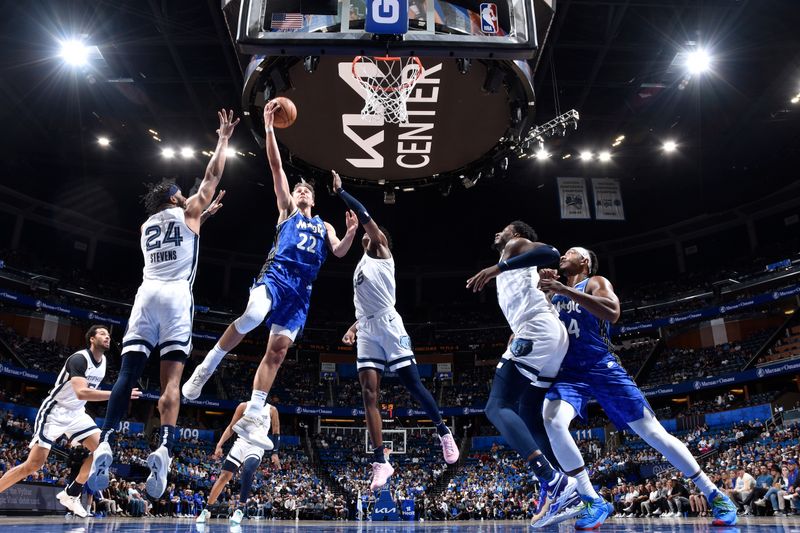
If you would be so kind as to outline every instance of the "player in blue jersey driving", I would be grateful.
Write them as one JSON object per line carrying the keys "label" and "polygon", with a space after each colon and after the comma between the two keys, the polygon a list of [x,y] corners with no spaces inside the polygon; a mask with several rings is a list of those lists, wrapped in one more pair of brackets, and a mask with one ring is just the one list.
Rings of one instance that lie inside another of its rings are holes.
{"label": "player in blue jersey driving", "polygon": [[736,508],[729,498],[714,485],[682,442],[668,433],[655,417],[651,407],[638,387],[621,365],[610,342],[610,325],[620,318],[620,305],[611,283],[605,277],[596,275],[599,261],[594,253],[582,247],[572,247],[560,258],[559,271],[566,279],[564,284],[557,280],[559,272],[551,269],[542,269],[540,287],[551,295],[551,301],[565,325],[569,336],[569,347],[556,380],[547,393],[544,408],[545,425],[555,455],[565,472],[577,479],[579,492],[586,506],[576,522],[576,529],[597,529],[609,515],[605,503],[592,487],[579,450],[569,432],[569,424],[577,415],[586,420],[587,403],[595,398],[619,429],[630,428],[693,482],[708,500],[713,512],[715,526],[727,526],[736,524]]}
{"label": "player in blue jersey driving", "polygon": [[312,285],[329,251],[339,258],[348,253],[358,226],[356,215],[348,211],[346,215],[346,233],[340,241],[332,225],[311,214],[315,199],[313,187],[302,180],[291,189],[284,171],[273,126],[275,113],[281,108],[275,100],[267,103],[264,110],[267,155],[271,170],[279,214],[274,241],[266,261],[252,287],[245,312],[231,324],[182,388],[183,396],[195,400],[223,357],[238,345],[248,332],[264,322],[270,330],[266,351],[255,375],[252,393],[243,416],[233,427],[235,432],[255,445],[267,450],[273,449],[263,414],[270,388],[289,348],[304,325],[309,307]]}

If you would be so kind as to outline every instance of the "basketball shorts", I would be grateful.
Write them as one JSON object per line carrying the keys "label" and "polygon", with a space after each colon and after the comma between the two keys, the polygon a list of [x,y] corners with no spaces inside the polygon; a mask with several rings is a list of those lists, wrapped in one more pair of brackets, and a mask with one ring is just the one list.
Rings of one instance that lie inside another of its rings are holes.
{"label": "basketball shorts", "polygon": [[621,430],[628,429],[628,423],[643,418],[645,408],[653,413],[652,408],[637,385],[613,354],[609,354],[592,366],[579,370],[563,369],[559,374],[556,381],[547,393],[546,398],[551,401],[560,400],[568,402],[583,420],[587,420],[587,407],[590,399],[596,399],[611,421]]}
{"label": "basketball shorts", "polygon": [[28,448],[32,448],[36,445],[48,449],[63,436],[67,437],[73,445],[77,445],[88,437],[101,432],[91,417],[87,414],[83,408],[77,409],[65,409],[54,402],[49,404],[46,402],[42,407],[37,415],[34,426],[33,436]]}
{"label": "basketball shorts", "polygon": [[225,459],[225,464],[230,463],[238,470],[245,461],[250,457],[255,457],[260,461],[262,460],[265,450],[254,445],[242,437],[238,436]]}
{"label": "basketball shorts", "polygon": [[547,388],[554,382],[569,345],[567,332],[562,322],[552,312],[541,312],[526,322],[503,355],[496,368],[500,369],[506,361],[513,360],[518,371],[536,387]]}
{"label": "basketball shorts", "polygon": [[183,280],[167,282],[151,280],[145,280],[137,291],[127,328],[123,340],[122,354],[133,351],[144,352],[148,357],[152,350],[160,350],[161,355],[178,351],[188,356],[192,348],[192,325],[194,309],[191,286],[187,280]]}
{"label": "basketball shorts", "polygon": [[406,331],[401,317],[394,308],[386,308],[376,313],[360,318],[358,322],[357,343],[357,369],[360,371],[364,369],[373,369],[382,372],[386,369],[393,371],[416,363],[411,346],[410,338]]}
{"label": "basketball shorts", "polygon": [[270,330],[270,334],[278,334],[288,336],[293,342],[306,323],[312,287],[312,282],[308,281],[301,277],[292,275],[282,265],[273,264],[268,271],[255,281],[251,291],[262,285],[266,286],[271,302],[270,309],[265,319],[265,323]]}

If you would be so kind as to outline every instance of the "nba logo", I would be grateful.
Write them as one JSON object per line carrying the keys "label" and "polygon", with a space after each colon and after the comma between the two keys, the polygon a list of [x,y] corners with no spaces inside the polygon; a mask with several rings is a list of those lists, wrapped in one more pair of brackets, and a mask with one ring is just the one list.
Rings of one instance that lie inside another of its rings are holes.
{"label": "nba logo", "polygon": [[498,21],[497,14],[497,7],[495,3],[480,3],[481,32],[491,34],[496,34],[498,30],[497,21]]}

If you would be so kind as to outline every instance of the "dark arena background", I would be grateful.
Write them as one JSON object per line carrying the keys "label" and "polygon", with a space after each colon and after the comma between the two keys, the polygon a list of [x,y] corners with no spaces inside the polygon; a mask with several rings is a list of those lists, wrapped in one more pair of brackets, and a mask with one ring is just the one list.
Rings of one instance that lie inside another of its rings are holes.
{"label": "dark arena background", "polygon": [[[239,501],[240,473],[235,474],[213,507],[207,501],[233,439],[214,452],[239,403],[250,399],[254,376],[267,346],[269,330],[261,324],[224,358],[196,401],[182,398],[167,489],[160,498],[145,491],[149,456],[161,440],[159,349],[152,353],[118,429],[108,489],[80,488],[81,518],[60,503],[90,452],[62,437],[54,441],[45,464],[0,493],[0,525],[18,532],[392,531],[403,530],[502,532],[542,528],[534,516],[543,492],[529,457],[521,457],[484,412],[511,330],[499,305],[494,281],[477,294],[465,287],[469,277],[499,261],[492,240],[513,220],[523,220],[562,254],[576,245],[592,250],[619,299],[620,315],[605,338],[667,432],[683,442],[713,483],[734,502],[725,531],[789,532],[800,528],[800,163],[800,3],[795,0],[499,0],[495,2],[456,0],[46,0],[3,3],[0,72],[0,475],[25,462],[53,403],[48,392],[63,385],[65,360],[86,346],[85,332],[95,324],[111,333],[103,390],[111,390],[122,368],[123,339],[142,275],[143,184],[171,178],[187,197],[197,191],[217,142],[220,108],[241,119],[225,151],[223,206],[203,226],[193,290],[193,330],[182,385],[246,306],[250,288],[274,242],[279,214],[265,144],[276,137],[290,188],[302,179],[315,185],[315,212],[345,237],[345,205],[332,191],[331,168],[391,237],[396,268],[396,308],[405,323],[423,386],[432,394],[461,454],[454,464],[445,463],[435,423],[393,371],[383,372],[378,399],[384,445],[395,472],[380,490],[370,491],[373,458],[354,347],[342,342],[355,317],[353,272],[362,255],[360,226],[351,250],[340,259],[330,254],[314,284],[306,325],[288,350],[267,398],[279,413],[280,448],[259,463],[247,501]],[[704,532],[712,529],[713,511],[702,489],[629,428],[616,428],[596,401],[568,428],[585,461],[592,487],[613,507],[601,530]],[[262,119],[265,103],[280,95],[294,101],[296,123],[269,135]],[[379,111],[361,112],[370,91],[403,107],[407,120],[393,123]],[[85,411],[102,428],[107,402],[90,400]],[[407,65],[388,90],[365,79],[389,80],[388,67]],[[576,517],[542,527],[570,532]]]}

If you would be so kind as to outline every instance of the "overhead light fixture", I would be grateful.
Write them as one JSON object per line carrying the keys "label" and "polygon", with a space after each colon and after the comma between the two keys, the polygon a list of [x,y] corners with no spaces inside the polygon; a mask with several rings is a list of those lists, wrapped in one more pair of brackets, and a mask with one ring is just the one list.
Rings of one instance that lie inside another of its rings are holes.
{"label": "overhead light fixture", "polygon": [[677,144],[674,140],[669,140],[664,142],[662,148],[664,152],[669,153],[675,152],[677,148]]}
{"label": "overhead light fixture", "polygon": [[156,136],[158,135],[158,132],[152,129],[148,129],[148,131],[151,135]]}
{"label": "overhead light fixture", "polygon": [[621,143],[625,138],[625,135],[619,135],[615,140],[615,142]]}
{"label": "overhead light fixture", "polygon": [[110,145],[110,140],[106,137],[102,136],[97,139],[98,144],[103,147],[106,147]]}
{"label": "overhead light fixture", "polygon": [[155,141],[160,142],[161,142],[161,140],[157,135],[153,135],[152,137]]}
{"label": "overhead light fixture", "polygon": [[686,63],[686,67],[691,74],[701,74],[709,70],[711,66],[711,58],[708,52],[701,48],[699,48],[688,53]]}
{"label": "overhead light fixture", "polygon": [[82,66],[87,64],[89,55],[89,49],[82,41],[75,39],[60,42],[61,48],[59,56],[69,65],[72,66]]}
{"label": "overhead light fixture", "polygon": [[582,151],[580,154],[580,159],[583,161],[588,161],[592,160],[594,154],[590,151]]}
{"label": "overhead light fixture", "polygon": [[184,147],[182,148],[181,149],[180,154],[183,158],[187,159],[193,157],[194,153],[193,149],[190,147]]}
{"label": "overhead light fixture", "polygon": [[226,148],[225,151],[226,156],[231,157],[235,157],[237,154],[235,148],[229,146],[229,147]]}
{"label": "overhead light fixture", "polygon": [[394,205],[396,202],[396,195],[394,191],[395,190],[387,189],[384,194],[384,203],[388,205]]}
{"label": "overhead light fixture", "polygon": [[171,159],[171,158],[175,157],[175,150],[171,148],[164,148],[162,151],[162,156],[167,159]]}
{"label": "overhead light fixture", "polygon": [[413,187],[405,187],[401,189],[403,190],[401,191],[406,192],[412,192],[416,189]]}
{"label": "overhead light fixture", "polygon": [[796,103],[800,102],[800,94],[796,95],[789,101],[793,104],[798,104]]}
{"label": "overhead light fixture", "polygon": [[544,160],[550,157],[551,155],[542,145],[537,151],[535,154],[535,157],[540,160]]}
{"label": "overhead light fixture", "polygon": [[566,153],[566,154],[562,156],[562,160],[565,160],[571,158],[571,153]]}
{"label": "overhead light fixture", "polygon": [[598,155],[598,160],[601,162],[609,162],[611,159],[611,153],[608,151],[600,151]]}

